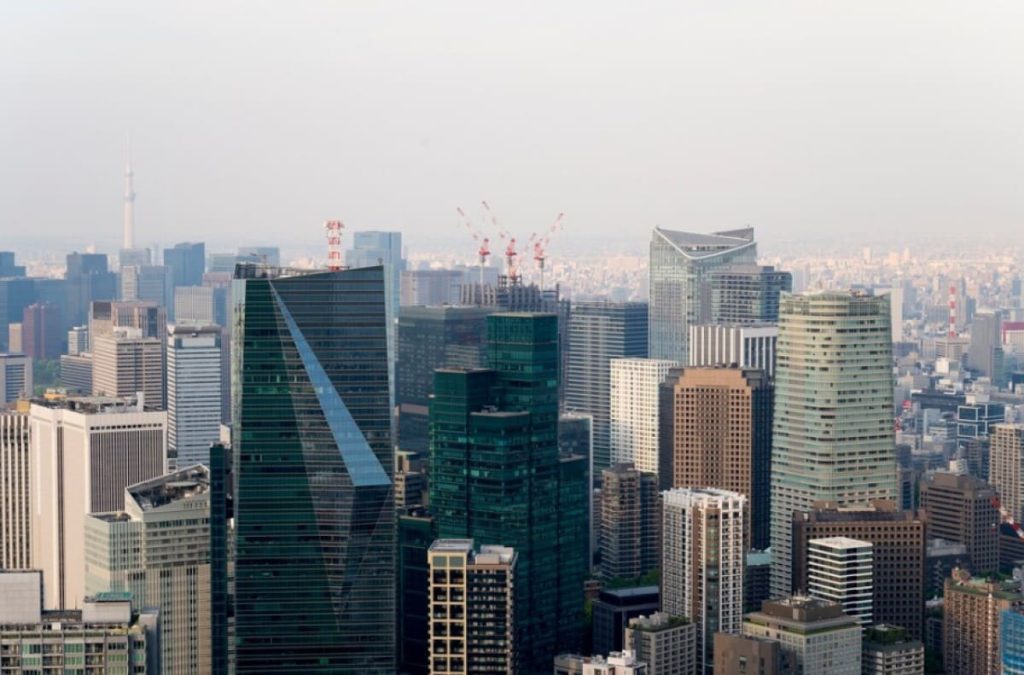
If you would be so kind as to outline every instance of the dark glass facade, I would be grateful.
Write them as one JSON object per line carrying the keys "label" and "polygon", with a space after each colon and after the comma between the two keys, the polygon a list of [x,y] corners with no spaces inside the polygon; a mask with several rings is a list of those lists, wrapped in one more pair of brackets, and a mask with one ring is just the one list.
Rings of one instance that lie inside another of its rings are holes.
{"label": "dark glass facade", "polygon": [[395,521],[383,269],[378,267],[287,276],[273,269],[242,265],[236,270],[233,387],[235,511],[234,580],[234,664],[237,673],[315,672],[320,673],[395,673]]}
{"label": "dark glass facade", "polygon": [[186,242],[164,250],[164,265],[171,269],[172,287],[187,286],[198,286],[202,284],[202,280],[205,269],[205,244],[201,242],[196,243]]}
{"label": "dark glass facade", "polygon": [[517,583],[521,605],[520,649],[527,672],[549,672],[555,652],[577,649],[581,622],[587,539],[586,462],[581,456],[560,457],[558,446],[558,395],[559,381],[558,316],[551,314],[509,313],[491,315],[487,320],[487,352],[490,369],[437,371],[431,413],[431,506],[441,538],[472,538],[480,543],[510,546],[518,552]]}
{"label": "dark glass facade", "polygon": [[429,572],[428,551],[435,538],[434,533],[433,519],[423,508],[413,508],[398,517],[398,558],[399,562],[397,622],[400,672],[410,675],[426,675],[429,671],[428,623],[429,603]]}

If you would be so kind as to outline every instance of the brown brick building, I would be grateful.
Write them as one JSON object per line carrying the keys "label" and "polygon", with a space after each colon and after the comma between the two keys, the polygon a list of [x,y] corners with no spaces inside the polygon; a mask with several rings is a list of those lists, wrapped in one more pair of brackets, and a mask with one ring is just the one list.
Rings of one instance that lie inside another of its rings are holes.
{"label": "brown brick building", "polygon": [[874,550],[874,569],[873,622],[903,627],[915,639],[922,639],[925,595],[926,515],[919,511],[899,511],[893,501],[878,500],[862,508],[839,508],[832,502],[818,502],[813,512],[793,514],[793,588],[801,592],[807,590],[807,543],[813,539],[840,536],[871,542]]}
{"label": "brown brick building", "polygon": [[971,579],[970,575],[960,570],[955,570],[952,578],[946,580],[944,598],[943,643],[943,661],[946,675],[975,675],[1001,672],[1000,647],[1000,613],[1008,609],[1024,606],[1024,600],[1017,582],[991,582],[981,579]]}
{"label": "brown brick building", "polygon": [[920,488],[920,505],[928,514],[930,536],[963,543],[971,562],[971,573],[978,575],[999,570],[999,532],[1000,514],[992,502],[998,493],[986,481],[967,475],[958,475],[945,472],[935,472],[923,477]]}

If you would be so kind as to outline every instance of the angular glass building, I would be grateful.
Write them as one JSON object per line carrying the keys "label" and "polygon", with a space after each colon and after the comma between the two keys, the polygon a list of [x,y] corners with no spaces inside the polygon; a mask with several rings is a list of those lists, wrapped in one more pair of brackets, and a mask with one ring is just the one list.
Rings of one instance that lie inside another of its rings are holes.
{"label": "angular glass building", "polygon": [[393,673],[396,669],[395,620],[395,515],[393,495],[384,271],[381,266],[333,272],[296,273],[270,268],[240,265],[234,283],[235,327],[232,372],[233,401],[235,630],[233,645],[235,672]]}
{"label": "angular glass building", "polygon": [[[710,305],[709,273],[729,264],[755,265],[756,261],[756,245],[752,228],[708,234],[699,234],[668,230],[656,226],[653,231],[650,247],[650,290],[649,357],[686,362],[688,354],[688,329],[691,324],[718,322],[709,318],[705,306]],[[735,304],[724,300],[729,294],[725,293],[721,302],[725,306]]]}
{"label": "angular glass building", "polygon": [[812,511],[816,501],[831,501],[842,507],[867,504],[875,499],[897,499],[897,469],[893,423],[892,346],[888,296],[873,296],[860,293],[827,292],[804,295],[784,295],[781,302],[774,403],[771,479],[771,537],[772,555],[771,591],[774,598],[790,594],[792,583],[792,520],[794,511]]}

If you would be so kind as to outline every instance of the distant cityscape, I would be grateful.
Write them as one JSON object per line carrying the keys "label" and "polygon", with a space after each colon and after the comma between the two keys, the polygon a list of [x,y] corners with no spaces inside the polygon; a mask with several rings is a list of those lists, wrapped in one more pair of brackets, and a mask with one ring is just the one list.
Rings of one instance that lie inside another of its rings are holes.
{"label": "distant cityscape", "polygon": [[1021,259],[1002,249],[974,258],[908,246],[826,255],[806,251],[764,259],[753,227],[697,233],[654,225],[647,236],[648,253],[574,258],[558,255],[561,213],[546,232],[520,238],[465,218],[465,254],[410,252],[400,231],[360,230],[329,220],[320,254],[285,260],[276,244],[210,251],[202,241],[136,248],[133,172],[126,166],[121,249],[27,259],[7,250],[0,258],[0,673],[543,673],[597,675],[1024,673],[1024,295]]}

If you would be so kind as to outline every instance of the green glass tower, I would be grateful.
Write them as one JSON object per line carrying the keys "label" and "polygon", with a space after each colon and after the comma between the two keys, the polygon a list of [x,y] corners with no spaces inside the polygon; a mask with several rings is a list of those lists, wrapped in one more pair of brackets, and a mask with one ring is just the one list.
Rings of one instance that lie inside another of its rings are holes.
{"label": "green glass tower", "polygon": [[472,538],[478,542],[513,547],[518,553],[517,582],[522,621],[517,628],[525,672],[549,672],[555,652],[578,648],[586,554],[586,470],[582,458],[560,457],[558,447],[559,344],[557,315],[536,313],[502,313],[487,317],[488,369],[437,370],[431,412],[431,504],[440,538]]}
{"label": "green glass tower", "polygon": [[235,326],[233,357],[234,567],[234,668],[236,673],[395,673],[395,515],[393,495],[384,272],[381,266],[332,272],[297,273],[257,266],[239,266],[234,284]]}

